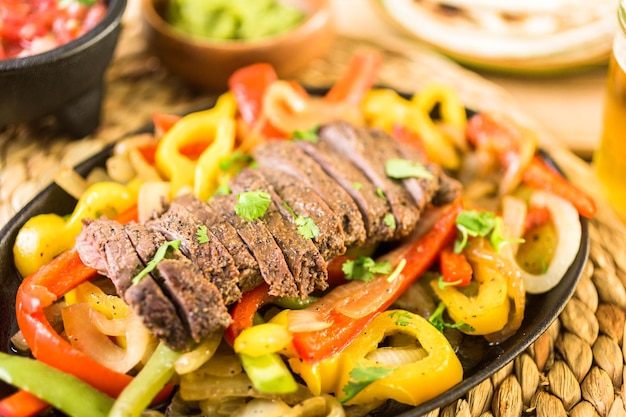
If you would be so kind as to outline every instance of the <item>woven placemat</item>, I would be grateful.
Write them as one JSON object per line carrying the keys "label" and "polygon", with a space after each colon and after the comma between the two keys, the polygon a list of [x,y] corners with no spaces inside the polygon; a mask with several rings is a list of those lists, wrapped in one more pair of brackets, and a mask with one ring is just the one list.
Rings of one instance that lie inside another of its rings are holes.
{"label": "woven placemat", "polygon": [[[509,95],[493,84],[438,55],[409,43],[386,44],[381,51],[385,59],[378,83],[409,93],[432,81],[443,82],[455,87],[468,107],[479,109],[497,109],[508,113],[538,131],[543,147],[548,150],[572,180],[594,195],[599,203],[599,215],[590,222],[591,247],[590,258],[575,294],[558,319],[531,347],[501,370],[446,407],[432,411],[428,416],[491,416],[502,417],[527,415],[548,416],[626,416],[624,383],[624,330],[626,311],[626,229],[616,218],[598,193],[597,181],[587,164],[562,147],[559,142],[523,114]],[[158,60],[146,53],[139,26],[126,24],[115,59],[107,75],[107,85],[102,124],[92,136],[76,141],[64,135],[54,120],[48,119],[29,125],[10,126],[0,131],[0,226],[49,182],[60,167],[74,165],[126,133],[146,124],[155,111],[179,113],[208,100],[208,96],[194,92],[160,66]],[[328,86],[338,77],[355,49],[379,46],[360,40],[339,37],[327,56],[314,62],[298,76],[300,81],[309,86]]]}

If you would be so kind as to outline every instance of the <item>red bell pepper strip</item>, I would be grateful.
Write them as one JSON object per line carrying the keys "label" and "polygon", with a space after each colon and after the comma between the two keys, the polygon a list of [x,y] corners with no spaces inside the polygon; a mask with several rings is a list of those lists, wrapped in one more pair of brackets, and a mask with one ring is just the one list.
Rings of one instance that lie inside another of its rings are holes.
{"label": "red bell pepper strip", "polygon": [[152,118],[154,126],[155,133],[157,137],[161,137],[165,133],[170,130],[172,126],[178,122],[181,118],[181,116],[171,114],[155,112]]}
{"label": "red bell pepper strip", "polygon": [[528,231],[536,227],[546,224],[550,219],[551,215],[550,211],[547,207],[543,206],[529,206],[526,214],[525,225],[525,231]]}
{"label": "red bell pepper strip", "polygon": [[418,134],[404,126],[395,124],[397,125],[393,125],[391,134],[394,139],[399,142],[404,143],[412,147],[416,150],[426,159],[428,154],[426,147],[422,139]]}
{"label": "red bell pepper strip", "polygon": [[312,363],[319,361],[341,351],[359,334],[375,316],[389,307],[412,283],[426,272],[437,260],[441,250],[452,243],[456,236],[456,219],[462,208],[462,202],[458,200],[446,208],[443,214],[427,232],[416,240],[408,243],[394,251],[394,259],[400,259],[405,258],[406,262],[401,274],[395,279],[402,281],[392,286],[388,284],[387,277],[380,274],[363,287],[363,294],[355,294],[354,299],[362,299],[386,286],[390,291],[388,298],[373,312],[359,318],[351,318],[335,310],[332,305],[323,302],[324,298],[308,307],[322,319],[333,324],[325,329],[314,331],[293,333],[293,345],[300,358]]}
{"label": "red bell pepper strip", "polygon": [[38,415],[50,407],[47,403],[34,395],[26,391],[20,390],[10,396],[0,400],[0,415],[6,417],[33,417]]}
{"label": "red bell pepper strip", "polygon": [[243,294],[241,299],[233,306],[230,313],[232,318],[232,324],[226,330],[224,336],[227,342],[232,346],[235,339],[245,329],[252,327],[254,316],[259,309],[264,305],[270,302],[274,297],[269,294],[269,288],[268,284],[264,283]]}
{"label": "red bell pepper strip", "polygon": [[595,202],[590,196],[563,177],[562,175],[552,168],[539,156],[535,156],[523,174],[522,181],[532,188],[539,189],[553,193],[567,200],[575,206],[579,214],[590,219],[595,216],[597,209]]}
{"label": "red bell pepper strip", "polygon": [[374,85],[377,76],[378,70],[382,62],[382,57],[379,52],[372,50],[362,50],[354,53],[351,58],[346,69],[339,80],[338,79],[324,97],[324,101],[337,102],[345,102],[356,106],[360,104],[367,91]]}
{"label": "red bell pepper strip", "polygon": [[452,246],[448,246],[441,251],[439,259],[441,273],[443,277],[443,281],[458,286],[468,286],[473,276],[473,270],[471,265],[463,253],[455,253]]}
{"label": "red bell pepper strip", "polygon": [[[270,64],[264,63],[259,63],[241,68],[234,72],[229,79],[229,87],[236,101],[241,118],[250,128],[254,127],[261,135],[267,138],[284,137],[283,133],[274,127],[266,120],[262,118],[263,100],[264,95],[268,87],[274,82],[279,80],[275,70]],[[257,126],[258,122],[262,125]]]}

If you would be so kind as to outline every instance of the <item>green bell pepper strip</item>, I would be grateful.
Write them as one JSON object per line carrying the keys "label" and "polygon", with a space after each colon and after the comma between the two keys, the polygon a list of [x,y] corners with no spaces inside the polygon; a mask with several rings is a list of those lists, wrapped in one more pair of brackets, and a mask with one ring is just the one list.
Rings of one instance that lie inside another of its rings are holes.
{"label": "green bell pepper strip", "polygon": [[[7,383],[36,395],[67,415],[74,417],[106,417],[114,403],[112,398],[72,375],[58,370],[41,362],[23,357],[15,356],[0,352],[0,378]],[[10,410],[0,409],[2,415],[9,416]]]}
{"label": "green bell pepper strip", "polygon": [[252,382],[253,386],[258,390],[265,393],[285,394],[295,392],[298,388],[294,378],[291,372],[285,364],[279,354],[275,353],[271,354],[267,354],[256,357],[243,354],[239,354],[242,365],[246,373]]}
{"label": "green bell pepper strip", "polygon": [[110,412],[108,417],[139,417],[142,413],[150,404],[153,399],[166,385],[174,375],[175,371],[175,362],[183,354],[180,352],[172,351],[161,342],[146,364],[122,392],[117,399]]}

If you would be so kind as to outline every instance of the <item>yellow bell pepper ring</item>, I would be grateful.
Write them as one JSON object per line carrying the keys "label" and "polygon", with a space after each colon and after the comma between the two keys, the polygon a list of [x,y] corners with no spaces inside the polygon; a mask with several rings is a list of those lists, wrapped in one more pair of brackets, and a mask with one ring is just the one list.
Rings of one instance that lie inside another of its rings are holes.
{"label": "yellow bell pepper ring", "polygon": [[[170,180],[172,187],[172,197],[188,186],[193,191],[197,162],[186,156],[181,151],[183,147],[203,142],[212,144],[204,152],[216,153],[215,157],[206,157],[203,163],[215,161],[216,166],[222,155],[223,141],[234,144],[236,104],[231,93],[224,93],[219,98],[215,106],[210,109],[189,114],[180,119],[160,140],[155,153],[155,163],[158,170],[166,179]],[[233,127],[220,128],[220,123],[225,119],[232,120]],[[211,149],[215,143],[219,144],[220,152]],[[201,154],[199,160],[204,159]]]}
{"label": "yellow bell pepper ring", "polygon": [[[389,310],[378,315],[357,338],[340,353],[318,362],[312,364],[293,358],[288,361],[293,370],[300,375],[314,395],[319,395],[318,390],[324,393],[334,393],[339,400],[347,405],[366,404],[392,399],[402,403],[415,406],[433,398],[460,382],[464,376],[462,366],[445,336],[421,316],[402,310]],[[378,345],[389,336],[400,333],[415,337],[416,344],[408,347],[413,350],[420,350],[420,355],[405,356],[406,346],[396,347],[404,353],[393,354],[393,348],[385,347],[379,349]],[[354,370],[384,370],[381,377],[367,382],[356,380]],[[355,386],[366,386],[357,392],[351,392]],[[382,354],[377,354],[380,349],[387,350]]]}
{"label": "yellow bell pepper ring", "polygon": [[27,276],[33,273],[61,253],[74,245],[76,237],[82,229],[82,218],[96,218],[103,216],[113,218],[136,203],[136,187],[130,184],[126,186],[115,182],[99,182],[89,186],[78,201],[73,212],[67,220],[55,214],[43,214],[32,217],[23,225],[17,235],[13,250],[16,267],[22,276]]}
{"label": "yellow bell pepper ring", "polygon": [[450,286],[440,288],[436,280],[431,281],[431,287],[446,307],[449,315],[456,322],[462,322],[472,327],[471,335],[485,335],[502,330],[509,320],[510,300],[508,293],[508,279],[502,272],[495,267],[484,262],[474,262],[470,260],[474,273],[473,278],[478,284],[477,294],[467,295],[456,287]]}

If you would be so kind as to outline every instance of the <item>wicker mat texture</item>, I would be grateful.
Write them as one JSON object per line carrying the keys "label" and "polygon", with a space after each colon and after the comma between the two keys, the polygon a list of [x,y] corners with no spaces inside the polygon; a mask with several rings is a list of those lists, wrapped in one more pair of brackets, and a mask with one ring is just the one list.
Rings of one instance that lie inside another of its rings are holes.
{"label": "wicker mat texture", "polygon": [[[600,206],[599,214],[590,224],[591,248],[590,259],[574,296],[558,319],[527,351],[458,400],[441,409],[434,410],[428,416],[494,416],[498,417],[537,416],[555,417],[566,416],[626,416],[624,383],[626,294],[626,230],[597,193],[597,182],[587,164],[559,145],[558,140],[548,135],[520,112],[511,98],[497,86],[429,51],[399,42],[380,49],[385,59],[378,83],[411,93],[432,80],[453,85],[468,107],[478,109],[496,108],[507,112],[538,131],[544,148],[548,150],[571,179],[596,197]],[[138,25],[126,25],[113,63],[107,74],[107,89],[101,128],[93,135],[78,141],[65,136],[52,119],[28,125],[11,126],[0,130],[0,226],[49,182],[60,167],[74,165],[126,133],[147,123],[154,111],[180,112],[203,103],[208,97],[190,90],[160,67],[158,61],[146,52]],[[326,57],[313,63],[297,77],[308,86],[328,86],[338,77],[355,48],[380,47],[360,40],[339,37]]]}

